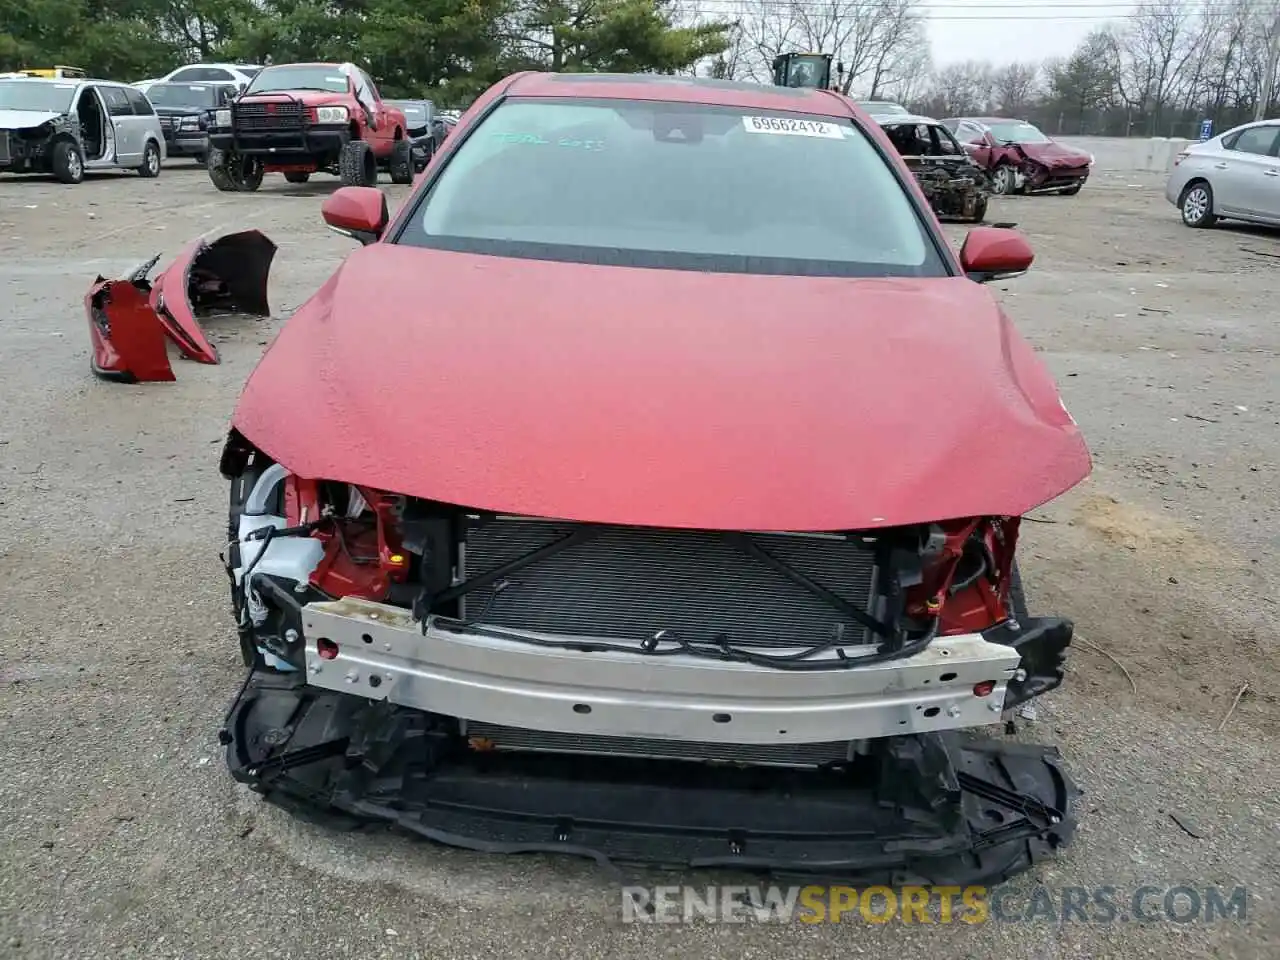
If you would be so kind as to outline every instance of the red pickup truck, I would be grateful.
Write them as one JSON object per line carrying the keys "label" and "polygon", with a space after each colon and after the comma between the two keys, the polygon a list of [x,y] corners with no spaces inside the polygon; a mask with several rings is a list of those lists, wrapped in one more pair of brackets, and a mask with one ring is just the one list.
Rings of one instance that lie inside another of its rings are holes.
{"label": "red pickup truck", "polygon": [[412,149],[404,113],[383,101],[367,72],[350,63],[299,63],[270,66],[260,71],[242,95],[216,113],[209,137],[208,175],[217,188],[224,191],[257,191],[265,173],[281,172],[290,183],[306,183],[315,171],[338,175],[344,185],[374,186],[380,170],[387,170],[393,182],[407,184],[414,180]]}

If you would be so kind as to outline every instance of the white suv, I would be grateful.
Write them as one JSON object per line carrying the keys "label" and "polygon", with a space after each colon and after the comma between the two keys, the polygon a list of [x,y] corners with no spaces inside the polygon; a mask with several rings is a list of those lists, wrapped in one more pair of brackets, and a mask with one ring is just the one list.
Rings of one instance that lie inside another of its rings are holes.
{"label": "white suv", "polygon": [[235,82],[243,88],[248,85],[256,74],[262,69],[261,65],[217,63],[187,65],[174,70],[164,76],[136,82],[132,85],[145,91],[153,84],[163,82],[189,83],[194,82]]}

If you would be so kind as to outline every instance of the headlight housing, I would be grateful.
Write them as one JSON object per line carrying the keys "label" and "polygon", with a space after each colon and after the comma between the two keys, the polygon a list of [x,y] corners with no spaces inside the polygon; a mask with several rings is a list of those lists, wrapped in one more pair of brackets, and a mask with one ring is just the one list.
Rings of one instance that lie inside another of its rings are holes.
{"label": "headlight housing", "polygon": [[345,123],[348,118],[348,111],[346,107],[340,106],[327,106],[315,108],[316,123]]}
{"label": "headlight housing", "polygon": [[1089,165],[1091,166],[1096,164],[1096,158],[1091,152],[1089,155]]}
{"label": "headlight housing", "polygon": [[220,109],[215,112],[215,118],[214,122],[217,127],[222,128],[231,126],[231,113],[230,109]]}

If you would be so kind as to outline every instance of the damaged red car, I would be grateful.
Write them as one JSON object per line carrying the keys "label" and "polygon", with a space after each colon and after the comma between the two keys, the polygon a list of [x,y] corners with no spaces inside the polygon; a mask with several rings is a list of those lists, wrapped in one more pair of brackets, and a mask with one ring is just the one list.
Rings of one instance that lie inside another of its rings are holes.
{"label": "damaged red car", "polygon": [[941,122],[953,133],[973,159],[989,173],[993,181],[993,192],[999,194],[1053,192],[1069,196],[1079,193],[1089,176],[1095,159],[1092,154],[1053,140],[1027,121],[990,117],[974,118],[950,118]]}
{"label": "damaged red car", "polygon": [[[975,227],[957,256],[886,135],[848,100],[818,91],[653,75],[517,74],[492,87],[466,114],[394,216],[376,188],[343,187],[323,202],[324,222],[362,244],[283,326],[244,388],[220,462],[231,489],[225,560],[248,674],[219,733],[232,776],[284,808],[339,824],[389,823],[436,841],[493,853],[554,852],[613,862],[736,868],[891,882],[908,876],[938,883],[992,882],[1023,870],[1071,838],[1075,789],[1054,748],[985,737],[1013,707],[1058,687],[1073,627],[1068,618],[1029,614],[1018,574],[1019,517],[1079,483],[1091,470],[1087,448],[1044,366],[983,283],[1027,271],[1033,253],[1015,230]],[[410,280],[433,296],[399,296]]]}

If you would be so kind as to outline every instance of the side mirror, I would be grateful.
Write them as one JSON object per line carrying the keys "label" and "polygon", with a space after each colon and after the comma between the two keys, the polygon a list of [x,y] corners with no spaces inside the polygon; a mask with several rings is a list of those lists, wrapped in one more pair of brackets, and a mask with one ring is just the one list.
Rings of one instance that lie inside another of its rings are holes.
{"label": "side mirror", "polygon": [[336,232],[357,240],[363,245],[368,245],[378,240],[389,221],[389,211],[385,195],[378,188],[342,186],[323,201],[322,216],[327,226]]}
{"label": "side mirror", "polygon": [[1028,270],[1034,259],[1033,251],[1023,235],[1012,229],[986,226],[973,228],[967,235],[960,251],[960,259],[962,267],[969,278],[978,282],[986,282],[1020,275]]}

